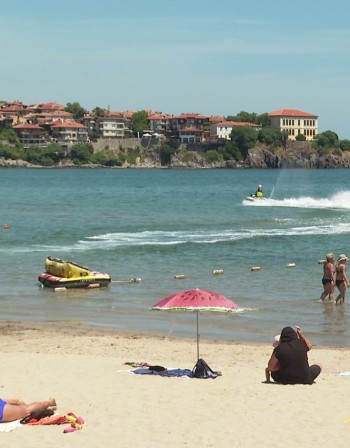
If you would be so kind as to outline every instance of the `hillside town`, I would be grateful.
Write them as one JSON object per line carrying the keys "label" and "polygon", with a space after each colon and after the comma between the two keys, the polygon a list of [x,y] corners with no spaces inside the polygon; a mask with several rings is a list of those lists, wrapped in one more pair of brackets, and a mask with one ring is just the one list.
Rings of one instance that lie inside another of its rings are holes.
{"label": "hillside town", "polygon": [[19,101],[0,101],[0,167],[68,167],[72,166],[132,168],[350,168],[350,140],[340,140],[335,132],[329,131],[318,133],[318,115],[295,109],[280,109],[259,115],[242,111],[234,116],[208,116],[198,113],[167,114],[150,110],[134,111],[113,111],[97,107],[90,111],[86,110],[77,102],[64,105],[54,102],[27,105]]}
{"label": "hillside town", "polygon": [[[262,124],[249,122],[228,120],[226,116],[207,116],[197,113],[182,113],[178,115],[167,114],[146,110],[147,116],[147,129],[135,132],[133,126],[133,119],[135,112],[129,110],[117,112],[106,109],[84,113],[82,117],[75,117],[64,105],[54,102],[27,105],[19,101],[1,101],[0,106],[0,128],[5,126],[12,127],[24,147],[35,146],[44,147],[54,142],[65,148],[77,143],[87,143],[101,139],[114,139],[121,140],[132,137],[142,138],[153,137],[169,140],[176,140],[182,143],[200,143],[229,140],[233,129],[237,127],[250,127],[259,131]],[[292,141],[300,134],[308,141],[314,139],[318,132],[318,116],[304,111],[292,109],[281,109],[267,113],[271,126],[287,133],[288,139]]]}

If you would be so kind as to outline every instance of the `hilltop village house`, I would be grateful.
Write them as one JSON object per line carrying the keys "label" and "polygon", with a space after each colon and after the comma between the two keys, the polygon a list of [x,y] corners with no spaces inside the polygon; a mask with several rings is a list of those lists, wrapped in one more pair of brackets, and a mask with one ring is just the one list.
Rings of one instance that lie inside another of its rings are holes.
{"label": "hilltop village house", "polygon": [[269,118],[272,126],[282,131],[287,131],[289,140],[295,140],[296,136],[300,134],[304,135],[307,140],[312,140],[318,133],[318,115],[312,114],[298,110],[292,109],[280,109],[275,111],[268,113]]}
{"label": "hilltop village house", "polygon": [[246,122],[223,121],[223,122],[216,123],[210,126],[210,133],[211,137],[228,140],[230,140],[232,131],[234,127],[251,127],[257,130],[261,130],[261,126],[252,123]]}
{"label": "hilltop village house", "polygon": [[[93,139],[124,139],[133,135],[132,124],[133,111],[115,112],[104,110],[98,116],[90,112],[80,119],[74,120],[72,114],[64,110],[65,106],[52,102],[27,106],[18,101],[0,103],[0,126],[12,126],[18,135],[21,142],[26,148],[31,145],[46,146],[53,141],[65,147],[78,143],[89,142]],[[229,140],[233,128],[237,126],[249,126],[259,131],[261,126],[247,122],[227,121],[224,116],[209,116],[193,113],[182,113],[178,115],[165,114],[148,110],[148,129],[144,131],[144,136],[164,136],[165,139],[176,140],[182,143],[200,143],[211,141]],[[267,113],[272,125],[281,131],[287,131],[289,140],[294,140],[300,134],[304,135],[307,140],[311,140],[318,134],[318,116],[313,114],[293,109],[282,109]]]}

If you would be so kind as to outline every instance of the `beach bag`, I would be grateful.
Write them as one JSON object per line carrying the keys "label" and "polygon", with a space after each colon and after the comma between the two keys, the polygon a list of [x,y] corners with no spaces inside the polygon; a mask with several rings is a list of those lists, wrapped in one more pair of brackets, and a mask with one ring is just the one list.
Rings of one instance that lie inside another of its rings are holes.
{"label": "beach bag", "polygon": [[198,360],[194,367],[192,371],[192,376],[195,378],[215,378],[221,374],[218,372],[213,371],[206,362],[202,359],[198,359]]}

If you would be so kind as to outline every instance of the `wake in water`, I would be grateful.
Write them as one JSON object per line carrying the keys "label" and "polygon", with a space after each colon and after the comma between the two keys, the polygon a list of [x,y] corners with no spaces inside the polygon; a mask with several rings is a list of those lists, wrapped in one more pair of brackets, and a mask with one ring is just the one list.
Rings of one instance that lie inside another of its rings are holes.
{"label": "wake in water", "polygon": [[350,191],[343,191],[345,192],[338,193],[333,196],[329,198],[316,198],[308,197],[290,198],[278,199],[267,198],[264,200],[258,201],[252,202],[254,201],[243,200],[242,203],[244,206],[267,207],[282,207],[301,208],[324,209],[350,209]]}
{"label": "wake in water", "polygon": [[223,243],[262,237],[268,237],[272,238],[289,236],[338,235],[350,234],[350,222],[326,222],[320,223],[318,220],[303,226],[295,225],[295,221],[291,220],[276,220],[278,222],[287,224],[289,226],[284,228],[274,227],[266,229],[256,228],[229,229],[218,231],[149,231],[129,233],[119,233],[121,232],[102,234],[86,238],[70,246],[38,245],[34,245],[24,250],[50,252],[73,251],[106,250],[112,250],[119,247],[171,246],[176,246],[186,244],[197,244],[201,245]]}

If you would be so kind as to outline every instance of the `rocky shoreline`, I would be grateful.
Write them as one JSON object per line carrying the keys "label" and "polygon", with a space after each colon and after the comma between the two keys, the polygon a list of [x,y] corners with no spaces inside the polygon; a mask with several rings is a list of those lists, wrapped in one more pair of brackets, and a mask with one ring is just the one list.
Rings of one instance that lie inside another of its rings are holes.
{"label": "rocky shoreline", "polygon": [[[321,156],[308,142],[294,142],[287,145],[286,149],[278,148],[273,150],[263,145],[259,145],[249,150],[244,161],[238,161],[233,160],[208,163],[202,151],[185,149],[185,151],[179,151],[172,157],[170,165],[162,166],[158,155],[154,151],[148,152],[144,152],[142,157],[138,157],[133,165],[126,162],[121,166],[113,167],[118,169],[133,168],[160,168],[165,169],[174,168],[191,169],[206,168],[208,169],[213,168],[244,169],[251,168],[272,169],[293,168],[314,169],[337,168],[350,168],[350,152],[344,152],[340,155],[329,152]],[[101,166],[92,164],[82,165],[78,166],[70,162],[61,163],[57,165],[47,167],[31,164],[23,160],[15,160],[0,158],[0,167],[5,168],[101,168]],[[183,156],[186,151],[186,157]]]}

